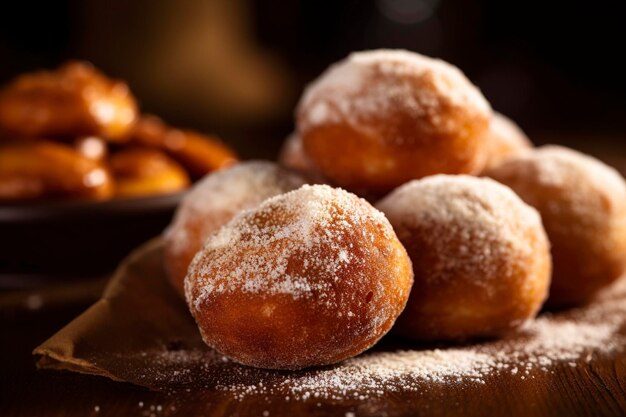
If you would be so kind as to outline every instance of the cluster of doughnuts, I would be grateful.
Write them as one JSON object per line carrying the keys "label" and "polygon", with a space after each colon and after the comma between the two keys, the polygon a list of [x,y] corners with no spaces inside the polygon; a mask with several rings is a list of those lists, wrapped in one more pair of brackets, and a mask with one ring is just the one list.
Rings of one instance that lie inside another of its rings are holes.
{"label": "cluster of doughnuts", "polygon": [[125,83],[107,78],[87,63],[70,62],[53,71],[40,71],[19,76],[0,91],[0,201],[13,201],[43,199],[82,199],[103,200],[115,197],[131,197],[170,193],[187,188],[191,181],[236,161],[235,154],[218,140],[190,131],[174,129],[153,116],[140,115],[135,99]]}
{"label": "cluster of doughnuts", "polygon": [[165,265],[174,288],[185,294],[190,309],[207,344],[243,364],[274,369],[295,369],[338,362],[366,350],[388,332],[407,302],[413,275],[409,258],[386,218],[368,202],[346,191],[323,185],[306,185],[300,176],[269,162],[247,162],[211,175],[199,183],[183,200],[171,225],[165,233]]}
{"label": "cluster of doughnuts", "polygon": [[200,250],[206,238],[219,229],[241,211],[255,207],[268,198],[291,191],[305,184],[305,180],[295,173],[270,162],[260,161],[251,161],[238,164],[230,168],[219,171],[200,180],[183,199],[170,226],[165,233],[168,275],[175,288],[182,294],[184,293],[184,280],[188,267],[196,253]]}
{"label": "cluster of doughnuts", "polygon": [[593,158],[567,148],[556,146],[545,146],[510,159],[486,171],[486,175],[510,187],[525,201],[539,211],[552,246],[552,256],[554,268],[548,303],[551,307],[566,307],[579,305],[590,301],[601,290],[621,277],[626,270],[626,185],[621,175],[614,169]]}
{"label": "cluster of doughnuts", "polygon": [[[279,158],[284,170],[270,163],[246,163],[206,177],[183,201],[166,235],[165,263],[172,283],[182,293],[206,343],[234,360],[247,365],[278,369],[294,369],[334,363],[366,350],[393,327],[396,334],[418,341],[453,341],[499,336],[533,319],[546,301],[557,307],[581,304],[622,275],[626,268],[626,184],[616,172],[595,159],[561,147],[534,148],[524,133],[508,118],[493,112],[481,93],[455,66],[407,51],[378,51],[355,53],[329,69],[306,90],[296,112],[296,132],[288,139]],[[301,185],[308,181],[329,185]]]}

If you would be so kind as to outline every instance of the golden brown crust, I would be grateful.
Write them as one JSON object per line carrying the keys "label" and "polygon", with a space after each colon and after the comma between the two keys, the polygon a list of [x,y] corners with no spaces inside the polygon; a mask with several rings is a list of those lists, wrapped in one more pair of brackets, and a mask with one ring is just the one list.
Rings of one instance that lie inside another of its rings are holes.
{"label": "golden brown crust", "polygon": [[0,200],[14,200],[56,198],[60,197],[74,199],[89,199],[100,200],[110,198],[113,193],[113,181],[108,170],[100,163],[84,157],[70,146],[44,141],[30,143],[5,145],[0,148]]}
{"label": "golden brown crust", "polygon": [[137,105],[126,84],[122,82],[108,79],[89,64],[78,62],[69,62],[55,71],[40,71],[22,75],[6,86],[0,93],[0,129],[9,136],[28,137],[51,137],[72,138],[82,135],[99,135],[112,141],[123,141],[127,138],[137,116]]}
{"label": "golden brown crust", "polygon": [[299,173],[309,180],[310,183],[318,183],[322,184],[327,182],[323,177],[318,168],[317,168],[304,149],[300,136],[295,132],[286,138],[279,153],[278,160],[279,164],[287,168]]}
{"label": "golden brown crust", "polygon": [[182,167],[163,153],[154,149],[142,148],[128,148],[112,155],[109,159],[109,164],[116,183],[115,195],[119,197],[137,197],[178,192],[188,187],[190,183],[189,177]]}
{"label": "golden brown crust", "polygon": [[434,341],[498,336],[534,317],[545,300],[550,280],[551,263],[548,242],[539,217],[535,210],[526,205],[510,190],[494,182],[466,176],[444,176],[440,175],[409,183],[395,191],[377,205],[388,217],[412,260],[416,280],[406,309],[395,326],[399,334],[412,339]]}
{"label": "golden brown crust", "polygon": [[488,155],[484,170],[488,170],[505,161],[529,150],[533,148],[533,144],[528,137],[514,121],[499,113],[494,113],[489,128],[485,134],[485,139]]}
{"label": "golden brown crust", "polygon": [[292,172],[281,168],[271,162],[249,161],[209,175],[197,183],[182,200],[171,224],[165,234],[165,266],[172,284],[180,294],[184,293],[183,285],[188,266],[195,255],[200,249],[206,238],[230,220],[242,210],[255,207],[267,198],[290,191],[304,184],[304,179]]}
{"label": "golden brown crust", "polygon": [[620,175],[613,169],[592,158],[566,148],[551,146],[527,153],[505,162],[486,172],[488,176],[514,189],[524,201],[533,206],[541,213],[546,230],[552,244],[552,254],[554,262],[554,272],[548,305],[555,307],[579,305],[592,299],[597,292],[622,276],[626,268],[626,186]]}
{"label": "golden brown crust", "polygon": [[478,90],[455,68],[440,61],[401,51],[372,51],[352,55],[346,60],[332,67],[308,89],[300,103],[297,113],[297,124],[306,152],[325,176],[340,186],[377,194],[384,193],[410,180],[438,173],[475,173],[482,169],[486,155],[483,144],[491,113],[490,108]]}
{"label": "golden brown crust", "polygon": [[218,138],[187,130],[182,130],[171,128],[160,119],[154,116],[143,116],[133,130],[132,141],[141,145],[157,148],[166,152],[184,166],[191,173],[193,178],[199,178],[213,171],[235,164],[238,159],[234,151],[221,142]]}
{"label": "golden brown crust", "polygon": [[276,369],[295,369],[335,363],[358,354],[371,346],[387,332],[405,305],[412,281],[411,263],[385,218],[366,202],[342,190],[319,186],[304,186],[295,191],[268,200],[259,207],[239,215],[209,239],[190,267],[185,283],[187,301],[206,343],[234,360],[247,365]]}

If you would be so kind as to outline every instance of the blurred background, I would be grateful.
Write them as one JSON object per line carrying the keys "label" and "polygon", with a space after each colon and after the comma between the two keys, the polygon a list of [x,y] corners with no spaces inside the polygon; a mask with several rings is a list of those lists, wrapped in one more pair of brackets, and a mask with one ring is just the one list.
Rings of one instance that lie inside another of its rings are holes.
{"label": "blurred background", "polygon": [[12,3],[12,12],[0,14],[0,84],[22,72],[55,67],[69,58],[88,59],[107,74],[127,80],[145,111],[155,113],[172,123],[219,135],[244,157],[274,158],[284,138],[293,129],[293,111],[303,87],[333,62],[353,51],[374,48],[404,48],[445,59],[457,65],[482,89],[494,108],[516,120],[536,143],[559,142],[609,158],[620,158],[626,151],[626,63],[622,56],[626,34],[620,2],[600,0],[594,2],[463,0],[373,0],[369,1],[269,0],[182,0],[169,2],[110,0],[63,0],[43,2],[24,0]]}
{"label": "blurred background", "polygon": [[[304,87],[332,63],[359,49],[402,48],[445,59],[457,65],[480,87],[495,109],[516,120],[536,144],[561,143],[595,155],[626,173],[626,62],[622,56],[626,34],[620,2],[601,0],[592,3],[556,1],[420,0],[321,1],[317,0],[181,0],[177,1],[123,0],[59,0],[52,2],[25,0],[11,3],[11,10],[0,14],[0,85],[9,81],[18,74],[42,68],[55,68],[69,59],[89,60],[108,75],[128,82],[144,112],[157,114],[171,124],[218,135],[244,158],[275,158],[283,141],[293,129],[293,112]],[[159,234],[169,222],[180,197],[168,196],[156,202],[113,201],[110,205],[52,211],[46,206],[0,208],[0,277],[0,286],[27,286],[40,283],[39,276],[100,276],[111,271],[136,246]]]}
{"label": "blurred background", "polygon": [[[108,75],[127,81],[145,113],[155,113],[173,125],[218,135],[244,158],[274,158],[286,136],[293,130],[293,110],[305,86],[332,63],[359,49],[402,48],[445,59],[460,67],[482,90],[495,109],[516,120],[536,144],[561,143],[597,156],[626,173],[626,61],[623,57],[626,34],[622,1],[598,0],[591,2],[555,0],[201,0],[156,1],[150,0],[24,0],[5,2],[0,15],[0,86],[22,72],[55,67],[70,59],[89,60]],[[0,368],[7,386],[0,387],[0,396],[28,405],[45,392],[50,399],[60,392],[49,387],[74,387],[58,401],[93,401],[95,391],[112,398],[122,395],[103,386],[85,385],[84,380],[57,379],[53,374],[36,373],[30,351],[98,299],[113,269],[133,249],[161,232],[170,220],[178,199],[169,196],[158,202],[113,202],[109,205],[53,211],[47,205],[15,208],[0,204],[0,325],[11,338],[0,350]]]}

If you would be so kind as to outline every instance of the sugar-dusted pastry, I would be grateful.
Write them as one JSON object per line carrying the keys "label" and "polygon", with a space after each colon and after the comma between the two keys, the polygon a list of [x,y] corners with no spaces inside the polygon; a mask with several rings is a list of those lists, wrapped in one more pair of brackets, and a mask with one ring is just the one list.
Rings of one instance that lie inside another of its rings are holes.
{"label": "sugar-dusted pastry", "polygon": [[365,201],[348,192],[323,185],[305,185],[297,190],[269,199],[256,208],[243,212],[209,238],[190,266],[185,282],[186,300],[206,343],[228,357],[245,365],[275,369],[296,369],[336,363],[360,353],[372,346],[388,331],[406,304],[412,283],[411,262],[385,216]]}
{"label": "sugar-dusted pastry", "polygon": [[555,146],[546,146],[507,161],[487,171],[487,175],[512,188],[523,199],[540,212],[552,246],[554,271],[548,304],[552,306],[569,306],[581,304],[591,300],[596,293],[622,276],[626,270],[626,185],[620,173],[596,159],[567,148]]}
{"label": "sugar-dusted pastry", "polygon": [[498,336],[534,318],[546,299],[550,283],[551,263],[549,244],[538,212],[523,202],[511,189],[492,180],[466,176],[437,175],[408,183],[397,189],[376,205],[385,213],[405,247],[413,263],[415,281],[407,307],[396,325],[398,333],[408,338],[427,341],[456,340]]}
{"label": "sugar-dusted pastry", "polygon": [[438,173],[476,173],[482,169],[487,157],[484,137],[490,121],[492,112],[490,106],[481,93],[463,74],[459,69],[443,61],[402,50],[375,50],[352,54],[344,60],[332,66],[307,88],[298,106],[296,117],[296,126],[307,154],[325,177],[340,186],[366,194],[383,194],[410,180]]}
{"label": "sugar-dusted pastry", "polygon": [[493,167],[506,160],[514,157],[533,148],[533,144],[528,137],[514,121],[499,113],[494,113],[488,130],[486,133],[486,144],[488,156],[485,166],[485,170]]}
{"label": "sugar-dusted pastry", "polygon": [[294,132],[287,137],[283,144],[278,157],[278,162],[283,166],[299,173],[314,183],[325,183],[325,181],[319,170],[314,164],[305,151],[301,139],[298,134]]}
{"label": "sugar-dusted pastry", "polygon": [[220,228],[242,210],[253,208],[268,198],[290,191],[303,185],[305,181],[298,175],[271,162],[252,161],[238,164],[233,167],[210,174],[196,184],[183,199],[176,213],[173,221],[165,233],[165,260],[169,278],[176,289],[183,294],[183,282],[189,264],[208,236]]}

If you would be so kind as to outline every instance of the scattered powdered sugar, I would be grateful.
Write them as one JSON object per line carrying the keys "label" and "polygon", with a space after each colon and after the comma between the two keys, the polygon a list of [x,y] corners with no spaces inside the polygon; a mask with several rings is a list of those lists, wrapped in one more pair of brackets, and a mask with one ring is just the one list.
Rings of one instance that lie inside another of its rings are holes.
{"label": "scattered powdered sugar", "polygon": [[[344,271],[351,267],[357,281],[371,279],[357,268],[367,260],[367,256],[354,254],[354,250],[367,251],[369,245],[352,243],[356,234],[365,242],[373,243],[378,238],[372,230],[374,226],[382,234],[382,238],[391,239],[395,235],[384,215],[372,207],[364,200],[342,190],[323,185],[305,185],[299,189],[267,200],[255,209],[242,212],[207,240],[203,249],[198,253],[189,269],[190,273],[186,283],[187,301],[197,308],[209,298],[220,293],[246,292],[268,294],[288,294],[295,298],[310,296],[315,293],[333,303],[328,293]],[[295,258],[303,263],[299,268],[290,268]]]}
{"label": "scattered powdered sugar", "polygon": [[507,117],[499,113],[494,113],[489,128],[486,133],[486,141],[488,150],[487,160],[483,171],[499,164],[506,160],[532,149],[532,143],[528,137],[516,123]]}
{"label": "scattered powdered sugar", "polygon": [[165,233],[165,237],[171,250],[175,253],[187,250],[190,240],[194,239],[189,233],[190,224],[203,229],[198,235],[205,237],[242,210],[255,207],[267,198],[298,188],[306,182],[301,177],[270,162],[264,161],[251,161],[238,164],[228,169],[218,171],[210,174],[196,184],[184,198],[178,210],[172,223]]}
{"label": "scattered powdered sugar", "polygon": [[581,367],[592,361],[606,358],[624,351],[626,340],[626,280],[623,279],[589,306],[560,313],[545,314],[521,329],[500,340],[469,345],[432,348],[406,347],[396,348],[388,341],[365,354],[345,361],[335,366],[295,372],[282,372],[250,368],[236,364],[212,350],[199,348],[172,352],[165,349],[147,352],[143,358],[149,361],[148,376],[138,382],[153,386],[174,388],[192,386],[196,389],[218,390],[241,400],[250,397],[279,396],[293,401],[358,399],[362,400],[407,392],[425,392],[437,385],[466,385],[491,383],[499,378],[533,379],[540,373],[554,373],[561,366]]}
{"label": "scattered powdered sugar", "polygon": [[300,173],[312,182],[319,183],[323,183],[324,181],[319,171],[304,149],[302,141],[299,135],[294,132],[286,138],[279,155],[279,163],[284,166]]}
{"label": "scattered powdered sugar", "polygon": [[[555,219],[564,218],[570,219],[567,223],[560,225],[552,221],[549,226],[553,229],[558,226],[568,230],[590,235],[590,240],[594,240],[593,235],[604,227],[621,230],[623,223],[619,225],[613,222],[626,222],[626,184],[618,171],[594,158],[568,148],[553,145],[540,147],[534,151],[524,153],[497,166],[485,174],[510,186],[531,205],[540,208],[543,216],[554,216]],[[553,195],[558,197],[548,201],[546,195]],[[579,224],[575,224],[574,219],[578,219]]]}
{"label": "scattered powdered sugar", "polygon": [[[187,303],[207,344],[243,363],[274,368],[298,369],[313,364],[324,364],[348,357],[371,346],[387,332],[404,307],[413,281],[409,258],[384,215],[364,200],[343,190],[323,185],[305,185],[298,189],[267,200],[258,207],[241,213],[208,239],[191,264],[184,284]],[[255,328],[266,329],[265,333],[257,332]]]}
{"label": "scattered powdered sugar", "polygon": [[[610,196],[616,195],[625,200],[626,192],[626,185],[618,171],[611,167],[592,157],[573,150],[559,146],[551,145],[542,147],[537,149],[534,155],[537,160],[537,167],[539,171],[540,181],[546,184],[550,184],[561,185],[574,182],[584,178],[600,189],[607,190],[606,194]],[[525,158],[532,158],[531,154],[527,154]]]}
{"label": "scattered powdered sugar", "polygon": [[[365,122],[372,118],[389,118],[390,114],[398,111],[424,119],[423,128],[441,132],[455,131],[461,128],[452,118],[441,118],[441,109],[445,106],[451,106],[472,115],[477,115],[487,119],[491,112],[490,106],[478,89],[467,79],[459,69],[443,61],[404,50],[374,50],[350,54],[347,59],[333,65],[306,89],[299,105],[299,130],[303,131],[319,125],[341,122],[347,122],[357,129],[367,130],[373,128]],[[395,137],[396,142],[410,139]]]}
{"label": "scattered powdered sugar", "polygon": [[[482,277],[482,281],[501,277],[502,259],[524,259],[528,262],[533,262],[541,244],[547,257],[549,245],[537,211],[523,202],[511,189],[490,179],[459,175],[436,175],[419,180],[414,180],[400,187],[378,203],[377,207],[387,215],[401,241],[410,246],[417,232],[429,247],[435,248],[436,257],[429,269],[428,279],[443,280],[450,278],[450,273],[458,278],[460,270],[469,272],[460,276]],[[476,280],[472,284],[489,286],[487,282]]]}
{"label": "scattered powdered sugar", "polygon": [[490,123],[490,128],[491,134],[497,136],[499,142],[501,142],[501,146],[510,149],[515,149],[530,148],[532,145],[531,141],[518,125],[512,120],[500,113],[494,113]]}

